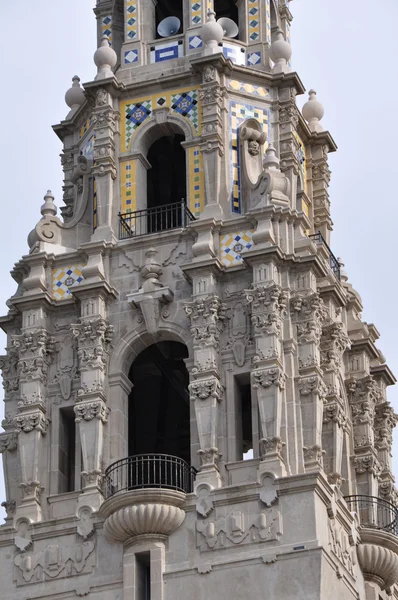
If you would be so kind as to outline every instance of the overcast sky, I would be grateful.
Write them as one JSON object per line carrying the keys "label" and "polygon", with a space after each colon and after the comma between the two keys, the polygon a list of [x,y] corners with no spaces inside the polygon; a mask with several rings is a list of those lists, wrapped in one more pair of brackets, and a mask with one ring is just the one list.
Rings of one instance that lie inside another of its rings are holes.
{"label": "overcast sky", "polygon": [[[398,21],[398,0],[332,0],[295,0],[290,4],[294,19],[292,27],[293,68],[298,72],[307,90],[314,87],[325,108],[323,126],[331,132],[340,150],[330,157],[332,176],[330,190],[334,231],[331,244],[334,255],[343,257],[350,280],[363,298],[365,320],[376,325],[382,335],[379,345],[393,371],[398,375],[396,276],[397,271],[398,217],[396,182],[396,143],[398,132],[396,112],[398,37],[392,29]],[[95,19],[92,11],[94,0],[40,0],[32,5],[31,0],[1,1],[0,16],[4,25],[0,42],[2,85],[0,107],[3,120],[0,153],[1,197],[0,239],[1,313],[6,313],[5,300],[14,293],[16,285],[8,274],[13,265],[27,250],[26,237],[39,219],[42,199],[48,188],[54,192],[58,206],[61,202],[62,174],[59,157],[62,146],[50,127],[64,118],[68,111],[64,101],[64,95],[76,73],[85,82],[92,80],[96,72],[92,57],[96,47]],[[398,389],[390,389],[389,398],[398,411]],[[398,448],[396,432],[394,473],[398,477]],[[5,491],[0,487],[0,502]],[[384,18],[378,19],[376,7]],[[6,345],[2,336],[0,346]]]}

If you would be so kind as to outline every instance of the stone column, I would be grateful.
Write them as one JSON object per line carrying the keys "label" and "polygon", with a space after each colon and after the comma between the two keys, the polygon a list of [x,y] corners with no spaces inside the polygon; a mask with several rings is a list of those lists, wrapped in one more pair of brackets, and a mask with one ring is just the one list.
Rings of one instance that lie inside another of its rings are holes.
{"label": "stone column", "polygon": [[7,515],[6,522],[13,519],[12,518],[15,512],[16,504],[16,498],[12,496],[15,491],[15,486],[14,482],[17,477],[17,457],[16,452],[18,445],[18,431],[8,431],[0,434],[0,454],[2,454],[2,459],[6,497],[6,501],[1,504],[5,508]]}
{"label": "stone column", "polygon": [[199,297],[192,302],[185,304],[184,308],[190,320],[193,339],[194,359],[194,367],[191,372],[192,377],[189,387],[190,398],[194,403],[200,448],[198,452],[201,462],[201,469],[197,477],[198,482],[205,481],[216,487],[220,486],[219,464],[220,456],[218,445],[218,436],[219,404],[222,399],[222,387],[220,381],[219,359],[220,343],[220,336],[225,316],[225,307],[216,294],[212,293],[203,297]]}
{"label": "stone column", "polygon": [[323,379],[320,364],[320,341],[322,329],[322,323],[327,315],[323,302],[318,293],[310,292],[309,294],[296,296],[292,301],[291,305],[292,319],[297,328],[299,376],[296,381],[300,395],[302,425],[303,429],[303,443],[304,465],[306,471],[317,470],[322,467],[322,435],[323,405],[327,390]]}
{"label": "stone column", "polygon": [[279,476],[286,475],[286,468],[282,453],[284,442],[281,436],[283,391],[285,387],[285,377],[282,360],[282,324],[286,315],[287,293],[278,285],[272,285],[268,287],[255,283],[251,289],[245,291],[247,302],[251,309],[252,330],[256,348],[256,354],[253,360],[254,367],[251,376],[252,388],[256,391],[259,410],[261,435],[260,444],[260,452],[262,460],[261,470],[271,470]]}
{"label": "stone column", "polygon": [[323,327],[321,341],[321,365],[327,390],[324,408],[323,423],[323,438],[326,455],[325,467],[330,479],[334,482],[341,479],[342,471],[342,459],[344,436],[347,429],[347,417],[340,384],[343,355],[346,349],[351,345],[343,324],[339,322],[335,322]]}
{"label": "stone column", "polygon": [[102,460],[104,428],[109,410],[106,405],[105,386],[105,379],[109,352],[113,335],[113,329],[105,318],[105,297],[99,292],[95,295],[92,291],[92,295],[87,294],[82,300],[82,316],[79,323],[72,326],[72,331],[77,340],[79,363],[81,378],[81,388],[78,393],[75,408],[76,421],[79,425],[83,462],[83,493],[79,500],[79,505],[88,505],[97,511],[102,501],[101,485],[102,481]]}
{"label": "stone column", "polygon": [[23,516],[34,522],[41,520],[42,516],[40,501],[40,495],[46,482],[43,478],[46,472],[44,461],[43,437],[46,433],[48,421],[47,417],[46,396],[48,367],[54,351],[54,340],[48,334],[44,326],[46,322],[46,314],[42,308],[23,311],[23,334],[12,336],[12,342],[18,353],[18,366],[20,378],[20,398],[18,402],[18,414],[14,418],[14,427],[20,432],[19,441],[19,454],[21,465],[22,480],[20,485],[22,492],[21,504],[17,508],[17,517]]}
{"label": "stone column", "polygon": [[115,152],[115,135],[119,118],[119,113],[113,109],[113,100],[111,94],[105,89],[100,87],[95,94],[95,106],[93,110],[93,117],[95,124],[95,136],[94,157],[95,161],[93,169],[96,185],[96,195],[97,199],[95,231],[92,237],[93,240],[112,242],[118,237],[113,231],[112,224],[113,192],[114,184],[116,177]]}

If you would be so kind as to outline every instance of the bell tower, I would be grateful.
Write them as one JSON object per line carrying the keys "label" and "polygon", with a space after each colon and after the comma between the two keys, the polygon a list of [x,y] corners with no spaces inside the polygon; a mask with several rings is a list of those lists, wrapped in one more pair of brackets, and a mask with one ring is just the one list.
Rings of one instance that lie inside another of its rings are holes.
{"label": "bell tower", "polygon": [[362,320],[362,300],[350,283],[343,264],[332,251],[328,155],[337,149],[331,134],[322,127],[324,109],[313,89],[300,113],[295,99],[306,91],[291,63],[289,0],[98,0],[95,10],[98,38],[92,80],[83,84],[76,75],[65,97],[69,112],[53,129],[62,142],[63,199],[46,192],[40,219],[28,236],[28,250],[11,271],[18,287],[0,324],[7,335],[7,350],[0,360],[3,373],[5,413],[0,440],[6,486],[6,521],[0,528],[1,597],[12,600],[40,599],[143,600],[272,598],[276,600],[398,600],[398,497],[391,466],[392,431],[398,421],[385,392],[396,381],[377,346],[378,328]]}

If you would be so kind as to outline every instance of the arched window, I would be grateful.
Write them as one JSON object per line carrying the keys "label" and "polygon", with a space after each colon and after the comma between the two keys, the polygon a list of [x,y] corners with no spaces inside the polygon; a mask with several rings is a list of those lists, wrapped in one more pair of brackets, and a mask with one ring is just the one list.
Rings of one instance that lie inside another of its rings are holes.
{"label": "arched window", "polygon": [[188,390],[189,376],[184,360],[189,355],[186,346],[178,342],[170,341],[165,341],[151,345],[138,355],[131,367],[129,376],[133,386],[129,399],[128,424],[129,430],[129,456],[154,453],[171,455],[180,458],[190,464],[190,407]]}

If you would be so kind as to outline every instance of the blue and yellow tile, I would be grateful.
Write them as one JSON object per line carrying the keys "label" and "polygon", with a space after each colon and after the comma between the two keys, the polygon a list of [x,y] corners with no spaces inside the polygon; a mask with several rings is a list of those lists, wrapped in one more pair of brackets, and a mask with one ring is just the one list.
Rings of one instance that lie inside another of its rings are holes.
{"label": "blue and yellow tile", "polygon": [[59,301],[65,300],[71,298],[71,289],[79,285],[84,279],[82,275],[82,270],[84,266],[80,264],[78,265],[70,265],[59,268],[52,268],[52,296],[54,300]]}
{"label": "blue and yellow tile", "polygon": [[223,265],[227,267],[231,266],[235,266],[243,263],[243,258],[244,252],[250,249],[253,245],[253,241],[252,237],[255,230],[248,230],[244,231],[232,232],[220,236],[220,260]]}

